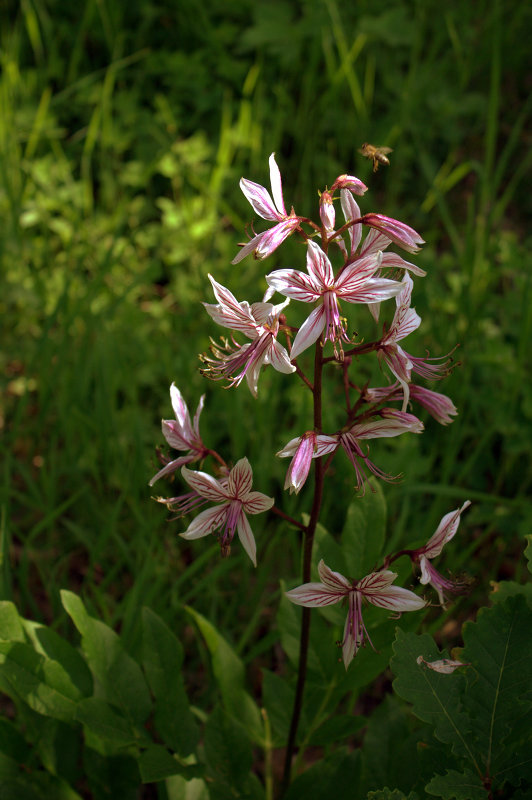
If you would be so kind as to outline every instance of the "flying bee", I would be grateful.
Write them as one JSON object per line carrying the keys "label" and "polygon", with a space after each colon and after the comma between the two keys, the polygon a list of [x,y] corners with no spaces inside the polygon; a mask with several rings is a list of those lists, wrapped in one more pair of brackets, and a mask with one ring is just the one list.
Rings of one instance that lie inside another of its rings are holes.
{"label": "flying bee", "polygon": [[360,153],[367,158],[373,160],[373,173],[378,170],[379,163],[384,165],[389,166],[390,162],[386,155],[392,152],[392,149],[388,147],[378,147],[365,142],[359,150]]}

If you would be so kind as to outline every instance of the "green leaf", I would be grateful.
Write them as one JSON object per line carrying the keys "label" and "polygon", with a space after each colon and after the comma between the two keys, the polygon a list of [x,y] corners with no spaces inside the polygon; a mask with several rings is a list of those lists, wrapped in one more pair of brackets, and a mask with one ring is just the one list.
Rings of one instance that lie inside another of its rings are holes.
{"label": "green leaf", "polygon": [[372,714],[368,721],[362,749],[363,774],[364,778],[362,785],[363,791],[375,790],[380,787],[394,785],[397,791],[410,791],[415,784],[419,770],[417,745],[420,733],[411,734],[409,721],[404,704],[399,702],[394,696],[388,695]]}
{"label": "green leaf", "polygon": [[68,674],[60,664],[39,654],[29,645],[17,641],[13,642],[0,642],[0,674],[15,694],[26,702],[33,709],[41,714],[65,721],[70,721],[75,718],[77,701],[83,697],[77,686],[73,684]]}
{"label": "green leaf", "polygon": [[37,652],[48,658],[58,662],[69,676],[72,682],[83,696],[91,696],[93,689],[93,682],[91,674],[84,659],[78,651],[68,642],[51,629],[38,623],[23,619],[22,623],[27,634]]}
{"label": "green leaf", "polygon": [[330,756],[323,759],[295,778],[282,800],[323,800],[328,797],[347,798],[352,798],[360,779],[360,758],[358,752],[350,752],[345,748],[338,748]]}
{"label": "green leaf", "polygon": [[0,640],[5,641],[13,641],[26,642],[21,619],[15,606],[11,601],[0,601]]}
{"label": "green leaf", "polygon": [[462,774],[454,770],[450,770],[444,775],[437,775],[429,782],[425,788],[427,792],[438,797],[444,798],[444,800],[487,800],[488,796],[487,790],[485,789],[479,776],[467,770]]}
{"label": "green leaf", "polygon": [[[378,564],[381,558],[385,540],[386,520],[386,505],[383,492],[379,483],[375,481],[369,484],[364,496],[355,498],[349,506],[341,536],[341,542],[347,570],[347,575],[360,579],[373,570]],[[333,565],[329,565],[333,569],[337,568]]]}
{"label": "green leaf", "polygon": [[342,715],[337,715],[328,719],[313,732],[308,743],[312,746],[325,746],[339,743],[344,739],[352,736],[357,733],[365,726],[367,722],[366,718],[362,716]]}
{"label": "green leaf", "polygon": [[431,637],[427,635],[420,636],[397,629],[394,647],[394,656],[391,662],[391,667],[396,676],[393,686],[397,694],[413,704],[413,711],[419,719],[434,725],[436,737],[441,741],[452,745],[455,752],[468,758],[474,763],[475,760],[468,742],[470,725],[469,719],[461,710],[460,694],[465,685],[465,678],[460,672],[444,675],[423,667],[416,662],[420,654],[426,661],[434,661],[440,659],[441,655]]}
{"label": "green leaf", "polygon": [[61,595],[64,608],[71,617],[82,637],[82,649],[93,674],[98,680],[106,700],[119,707],[130,721],[136,724],[143,724],[151,712],[151,700],[149,690],[140,667],[137,663],[124,649],[119,636],[106,625],[88,614],[81,600],[76,594],[62,590]]}
{"label": "green leaf", "polygon": [[85,746],[83,756],[84,773],[88,777],[89,789],[89,796],[97,800],[139,800],[139,789],[141,782],[136,759],[129,755],[103,755],[90,747]]}
{"label": "green leaf", "polygon": [[475,622],[467,622],[463,629],[464,647],[461,658],[474,664],[475,672],[470,671],[464,705],[474,720],[473,734],[476,749],[480,752],[489,775],[508,767],[514,757],[515,739],[511,737],[507,748],[504,739],[517,730],[519,719],[529,713],[532,705],[532,611],[522,595],[518,595],[487,609],[481,609]]}
{"label": "green leaf", "polygon": [[180,775],[189,780],[203,776],[204,768],[202,765],[192,765],[188,766],[180,764],[168,751],[165,747],[153,744],[149,746],[141,755],[138,762],[142,781],[144,783],[158,782],[174,775]]}
{"label": "green leaf", "polygon": [[95,697],[82,700],[77,707],[77,720],[87,727],[99,738],[106,740],[116,748],[121,748],[136,744],[138,738],[128,719],[113,709],[105,700]]}
{"label": "green leaf", "polygon": [[184,757],[193,752],[199,738],[199,730],[190,710],[181,670],[183,659],[183,649],[178,639],[160,618],[148,608],[142,609],[143,664],[150,688],[155,698],[154,721],[158,732],[167,746]]}
{"label": "green leaf", "polygon": [[198,779],[193,779],[189,781],[180,776],[171,776],[165,780],[165,787],[167,794],[168,800],[211,800],[205,781]]}
{"label": "green leaf", "polygon": [[489,597],[489,598],[493,604],[504,602],[508,597],[512,597],[518,595],[523,595],[527,600],[530,606],[532,607],[532,582],[521,584],[514,581],[505,580],[494,584],[493,589]]}
{"label": "green leaf", "polygon": [[195,621],[203,636],[211,655],[213,671],[221,692],[224,706],[228,712],[244,726],[254,741],[260,743],[263,739],[262,721],[258,707],[251,697],[244,688],[245,676],[244,664],[228,643],[214,627],[210,622],[192,608],[186,607],[187,611]]}
{"label": "green leaf", "polygon": [[4,719],[0,719],[0,752],[5,755],[21,764],[26,762],[30,754],[30,747],[13,723]]}
{"label": "green leaf", "polygon": [[253,761],[252,747],[245,728],[225,712],[221,707],[217,707],[210,716],[205,729],[204,747],[209,776],[209,789],[211,797],[218,798],[232,797],[239,798],[251,798],[257,796],[253,779],[250,773]]}
{"label": "green leaf", "polygon": [[262,703],[267,713],[272,729],[274,742],[274,746],[281,746],[287,742],[292,713],[295,692],[288,682],[276,674],[266,669],[262,669]]}
{"label": "green leaf", "polygon": [[367,794],[366,800],[418,800],[418,796],[416,793],[412,792],[406,795],[398,789],[391,790],[387,786],[382,789],[371,791]]}
{"label": "green leaf", "polygon": [[[313,613],[311,626],[307,665],[309,676],[316,680],[328,683],[332,679],[344,674],[344,670],[339,663],[340,652],[336,645],[336,641],[341,634],[343,628],[339,627],[336,637],[333,627],[318,613]],[[282,594],[277,613],[276,620],[283,648],[292,664],[296,669],[298,664],[302,609],[290,601],[284,594],[284,585],[281,581]]]}

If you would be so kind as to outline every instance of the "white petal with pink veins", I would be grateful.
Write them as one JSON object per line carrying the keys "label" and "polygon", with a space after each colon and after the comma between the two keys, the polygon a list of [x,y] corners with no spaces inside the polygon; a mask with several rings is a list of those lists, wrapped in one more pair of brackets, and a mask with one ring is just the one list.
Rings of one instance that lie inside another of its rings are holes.
{"label": "white petal with pink veins", "polygon": [[323,304],[320,304],[317,308],[313,310],[307,319],[300,328],[295,338],[291,349],[290,356],[291,360],[295,359],[319,338],[324,329],[326,321],[326,316]]}
{"label": "white petal with pink veins", "polygon": [[243,507],[245,512],[252,515],[264,512],[270,509],[274,503],[274,499],[258,491],[250,491],[247,495],[246,499],[243,502]]}
{"label": "white petal with pink veins", "polygon": [[222,525],[226,521],[228,510],[228,504],[218,505],[203,511],[195,518],[184,533],[179,534],[183,539],[191,540],[203,537],[211,533]]}
{"label": "white petal with pink veins", "polygon": [[187,406],[180,392],[174,382],[170,388],[171,401],[176,420],[186,436],[192,434],[189,414]]}
{"label": "white petal with pink veins", "polygon": [[248,179],[242,178],[240,181],[240,187],[246,198],[258,215],[264,219],[271,221],[277,221],[285,215],[280,214],[275,206],[270,194],[264,187]]}
{"label": "white petal with pink veins", "polygon": [[184,480],[201,496],[209,500],[217,502],[222,501],[226,501],[231,498],[227,490],[214,478],[205,472],[190,470],[184,466],[181,471]]}
{"label": "white petal with pink veins", "polygon": [[320,288],[307,274],[297,270],[289,269],[283,269],[272,272],[266,276],[266,281],[270,287],[281,294],[301,302],[315,302],[320,296]]}
{"label": "white petal with pink veins", "polygon": [[273,153],[269,156],[270,180],[273,197],[277,210],[281,216],[286,217],[287,215],[283,197],[281,173],[275,159],[275,154]]}
{"label": "white petal with pink veins", "polygon": [[307,583],[286,592],[286,596],[294,603],[300,605],[308,607],[320,607],[334,604],[340,601],[344,595],[340,595],[338,592],[329,590],[321,583]]}
{"label": "white petal with pink veins", "polygon": [[353,589],[351,582],[341,574],[332,570],[326,565],[322,558],[318,565],[318,573],[323,584],[331,591],[335,591],[341,595],[344,596]]}
{"label": "white petal with pink veins", "polygon": [[232,498],[237,498],[244,501],[252,486],[253,476],[252,469],[247,458],[245,457],[237,462],[230,472],[228,481],[227,490],[228,495]]}
{"label": "white petal with pink veins", "polygon": [[334,274],[330,260],[317,244],[309,239],[307,251],[307,272],[312,279],[316,286],[325,289],[334,286]]}
{"label": "white petal with pink veins", "polygon": [[256,544],[253,533],[245,514],[242,513],[239,518],[237,524],[237,532],[241,543],[252,562],[255,567],[257,566],[256,555]]}

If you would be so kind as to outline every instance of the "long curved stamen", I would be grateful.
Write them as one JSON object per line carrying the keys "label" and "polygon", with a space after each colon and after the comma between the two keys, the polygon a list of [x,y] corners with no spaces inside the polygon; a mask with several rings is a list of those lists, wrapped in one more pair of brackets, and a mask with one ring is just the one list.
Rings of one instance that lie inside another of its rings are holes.
{"label": "long curved stamen", "polygon": [[241,345],[233,340],[234,348],[225,340],[223,349],[217,345],[210,346],[214,357],[203,356],[203,360],[206,365],[200,372],[213,380],[229,380],[227,388],[239,385],[253,365],[263,359],[275,337],[271,330],[267,330],[249,344]]}

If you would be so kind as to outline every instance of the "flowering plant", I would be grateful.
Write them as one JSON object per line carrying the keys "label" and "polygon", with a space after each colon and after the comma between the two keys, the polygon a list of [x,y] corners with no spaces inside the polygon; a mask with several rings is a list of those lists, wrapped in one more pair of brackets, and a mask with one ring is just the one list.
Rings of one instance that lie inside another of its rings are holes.
{"label": "flowering plant", "polygon": [[[204,423],[211,401],[202,395],[193,416],[190,412],[191,391],[184,381],[169,387],[173,418],[162,420],[162,433],[170,449],[149,486],[169,480],[180,487],[170,496],[155,498],[170,509],[187,561],[195,550],[205,549],[174,588],[186,622],[183,644],[162,618],[130,596],[133,622],[118,633],[90,613],[79,595],[61,592],[62,606],[81,635],[75,647],[53,629],[21,617],[12,601],[0,601],[0,684],[8,714],[0,727],[0,779],[4,796],[76,798],[145,797],[139,784],[152,784],[148,794],[171,800],[320,800],[331,797],[383,800],[529,798],[532,787],[531,735],[532,623],[531,583],[495,582],[491,605],[463,626],[463,645],[446,654],[420,626],[435,631],[441,611],[472,585],[470,577],[444,574],[439,563],[450,540],[466,541],[468,499],[444,515],[433,533],[424,522],[412,528],[412,542],[401,543],[396,530],[387,538],[383,484],[397,480],[380,440],[424,434],[419,408],[445,426],[458,412],[449,397],[414,381],[442,379],[451,367],[450,354],[433,360],[403,342],[422,322],[411,304],[422,270],[394,250],[416,253],[423,241],[412,227],[382,214],[360,212],[357,199],[367,188],[354,176],[342,175],[320,194],[319,222],[287,211],[274,155],[270,156],[271,191],[243,178],[241,185],[254,210],[272,226],[254,236],[234,260],[271,255],[290,236],[303,238],[307,268],[269,270],[255,303],[240,299],[210,276],[215,302],[204,302],[206,323],[222,326],[225,334],[202,357],[202,374],[234,391],[250,392],[254,399],[266,388],[260,372],[271,367],[312,401],[312,417],[293,425],[289,436],[275,427],[271,455],[287,466],[283,487],[264,486],[264,470],[252,470],[253,446],[223,455],[213,446]],[[214,577],[200,571],[217,548],[224,560],[218,571],[234,572],[219,594],[223,608],[245,569],[262,589],[265,603],[248,602],[243,589],[232,601],[246,627],[236,647],[181,594],[185,579],[197,582],[196,597]],[[247,689],[246,674],[252,660],[243,645],[260,626],[251,648],[261,667],[252,671],[254,693]],[[360,377],[361,359],[382,369],[380,386]],[[189,656],[192,621],[202,641],[201,663]],[[301,545],[301,576],[291,566]],[[299,327],[292,312],[300,304],[305,320]],[[375,336],[354,334],[355,329],[379,328]],[[469,561],[476,541],[461,549]],[[525,551],[532,574],[532,540]],[[211,666],[215,692],[206,680]],[[264,526],[276,529],[266,541]],[[391,694],[388,668],[395,677]],[[283,541],[282,559],[274,550]]]}
{"label": "flowering plant", "polygon": [[[274,226],[254,235],[233,259],[235,265],[251,254],[259,261],[269,257],[289,236],[299,236],[306,246],[306,269],[282,268],[267,272],[264,296],[251,302],[237,300],[233,293],[209,274],[216,303],[203,303],[212,321],[230,332],[230,337],[212,338],[209,352],[202,355],[202,374],[231,388],[245,380],[253,396],[257,397],[260,370],[269,366],[303,385],[313,398],[313,420],[307,430],[300,431],[276,453],[279,458],[290,458],[283,489],[298,494],[309,478],[314,464],[312,503],[303,522],[288,515],[265,494],[251,490],[252,470],[246,454],[233,467],[217,452],[204,446],[198,427],[202,399],[192,427],[179,391],[173,385],[171,391],[177,423],[163,422],[163,433],[171,446],[188,454],[166,462],[151,483],[181,467],[181,475],[192,491],[174,498],[159,498],[180,518],[210,501],[217,504],[199,512],[180,536],[189,540],[212,534],[219,540],[222,556],[229,556],[235,531],[254,566],[260,563],[261,541],[258,548],[246,515],[271,512],[302,534],[302,584],[284,594],[291,603],[302,606],[296,683],[279,795],[287,791],[293,777],[309,655],[310,608],[346,602],[348,609],[341,644],[345,671],[367,642],[375,649],[362,612],[364,603],[392,612],[396,619],[404,612],[419,612],[436,601],[422,589],[430,583],[443,607],[448,592],[459,592],[464,584],[443,577],[431,564],[457,530],[461,514],[470,504],[446,515],[425,547],[385,554],[382,563],[348,563],[337,548],[327,565],[322,557],[316,567],[320,582],[311,579],[320,545],[314,546],[326,483],[338,454],[343,451],[353,467],[354,503],[378,504],[383,496],[376,480],[393,481],[400,477],[387,474],[375,442],[376,464],[369,456],[369,441],[424,431],[424,425],[416,414],[416,405],[426,410],[441,424],[449,424],[457,411],[449,397],[413,382],[414,375],[430,380],[443,378],[451,369],[450,354],[436,358],[415,356],[403,349],[403,340],[420,326],[421,318],[411,306],[415,278],[426,273],[392,248],[415,254],[424,243],[419,233],[403,222],[378,213],[362,213],[355,197],[364,195],[368,188],[355,176],[342,175],[320,194],[318,222],[286,209],[280,172],[273,153],[269,158],[271,190],[243,177],[239,185],[255,212]],[[395,311],[390,322],[384,322],[381,336],[369,341],[352,334],[351,307],[367,306],[367,321],[379,321],[384,303],[395,300]],[[340,375],[344,404],[336,430],[324,430],[323,414],[326,380]],[[356,374],[359,358],[376,356],[388,386],[361,386]],[[417,567],[421,591],[395,585],[399,575],[387,567],[404,555]],[[299,327],[290,322],[290,302],[311,306],[305,320]],[[213,474],[189,469],[185,463],[210,460]],[[313,347],[313,374],[308,373],[307,351]],[[356,577],[346,577],[333,569],[350,567]],[[354,529],[350,537],[366,537],[369,532]],[[285,299],[276,305],[270,302],[276,293]],[[340,205],[341,217],[337,224],[335,203]],[[376,558],[385,549],[372,547]],[[416,664],[428,664],[422,655]],[[463,666],[448,659],[440,662]]]}

